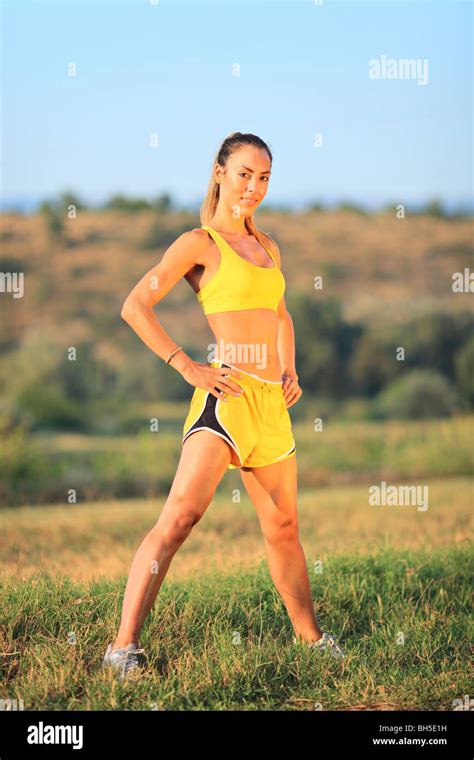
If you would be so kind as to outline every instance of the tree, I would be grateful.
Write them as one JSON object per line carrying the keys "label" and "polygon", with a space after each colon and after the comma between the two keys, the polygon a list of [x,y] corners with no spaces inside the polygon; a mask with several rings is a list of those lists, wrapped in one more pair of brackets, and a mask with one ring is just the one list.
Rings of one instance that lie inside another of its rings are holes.
{"label": "tree", "polygon": [[351,393],[351,385],[348,370],[349,361],[354,345],[359,339],[362,332],[362,326],[345,323],[341,315],[341,303],[336,299],[318,300],[317,296],[296,294],[288,296],[287,307],[292,317],[295,331],[296,365],[300,386],[312,393],[318,393],[328,397],[339,398]]}

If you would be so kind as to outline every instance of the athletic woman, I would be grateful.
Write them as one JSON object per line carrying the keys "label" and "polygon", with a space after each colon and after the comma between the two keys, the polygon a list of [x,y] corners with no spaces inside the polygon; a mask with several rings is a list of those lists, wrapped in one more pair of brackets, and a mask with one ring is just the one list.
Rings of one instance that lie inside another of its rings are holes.
{"label": "athletic woman", "polygon": [[[292,622],[295,634],[293,638],[341,659],[345,656],[334,635],[321,630],[315,615],[304,552],[298,535],[296,450],[288,410],[302,395],[296,370],[293,322],[284,301],[285,286],[278,245],[255,226],[254,213],[267,193],[273,157],[266,143],[255,135],[236,132],[225,138],[216,157],[207,196],[201,208],[202,227],[181,234],[164,254],[160,262],[143,276],[125,301],[121,315],[153,352],[178,372],[195,389],[183,430],[181,457],[167,500],[156,524],[145,537],[133,559],[124,597],[120,627],[115,641],[108,646],[102,666],[115,668],[121,678],[136,674],[140,664],[138,640],[145,619],[154,602],[173,557],[210,504],[217,487],[227,469],[239,467],[243,483],[256,510],[263,535],[270,574]],[[152,308],[163,299],[183,276],[188,281],[203,309],[216,340],[217,354],[206,363],[194,362],[163,329]]]}

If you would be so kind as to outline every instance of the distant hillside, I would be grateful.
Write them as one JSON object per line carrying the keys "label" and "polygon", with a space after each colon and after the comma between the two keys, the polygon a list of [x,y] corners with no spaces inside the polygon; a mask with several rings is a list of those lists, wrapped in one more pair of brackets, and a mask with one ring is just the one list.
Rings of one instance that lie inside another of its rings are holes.
{"label": "distant hillside", "polygon": [[[450,310],[473,308],[468,293],[454,294],[451,288],[453,272],[462,271],[473,263],[473,218],[450,220],[426,216],[414,216],[401,220],[389,213],[369,215],[340,211],[315,211],[289,214],[264,212],[257,215],[257,225],[273,237],[280,247],[288,294],[303,290],[320,300],[334,295],[342,300],[345,319],[349,321],[374,322],[395,322],[434,307]],[[56,229],[41,213],[30,217],[7,213],[0,217],[1,233],[0,271],[23,271],[25,275],[25,296],[18,300],[5,293],[0,299],[2,323],[11,336],[20,337],[25,326],[34,323],[68,330],[71,335],[129,330],[120,318],[121,306],[128,293],[142,275],[158,261],[170,243],[184,231],[200,225],[198,216],[183,212],[158,213],[147,211],[134,213],[79,211],[77,219],[67,219]],[[176,341],[194,339],[197,346],[212,337],[189,285],[183,280],[155,310]],[[323,290],[314,290],[314,278],[323,275]]]}

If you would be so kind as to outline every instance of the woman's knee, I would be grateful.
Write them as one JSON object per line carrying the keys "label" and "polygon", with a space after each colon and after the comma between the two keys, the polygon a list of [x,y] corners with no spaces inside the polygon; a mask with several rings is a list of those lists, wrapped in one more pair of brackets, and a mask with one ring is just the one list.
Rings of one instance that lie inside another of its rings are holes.
{"label": "woman's knee", "polygon": [[189,535],[193,528],[201,518],[207,505],[203,504],[198,500],[187,497],[175,497],[171,500],[168,500],[162,514],[153,529],[160,532],[160,536],[166,548],[171,548],[175,546],[179,546]]}
{"label": "woman's knee", "polygon": [[299,541],[298,525],[296,515],[294,516],[287,515],[271,519],[263,527],[263,534],[266,541],[271,544],[282,543],[290,543]]}

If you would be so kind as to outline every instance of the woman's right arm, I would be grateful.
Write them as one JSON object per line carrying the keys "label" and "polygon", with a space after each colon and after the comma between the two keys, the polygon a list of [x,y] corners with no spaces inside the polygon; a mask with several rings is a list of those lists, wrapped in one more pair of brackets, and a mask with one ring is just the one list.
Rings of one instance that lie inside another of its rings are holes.
{"label": "woman's right arm", "polygon": [[[153,267],[139,280],[126,299],[121,310],[121,316],[132,328],[146,345],[165,362],[178,345],[167,333],[154,313],[153,307],[162,300],[185,274],[194,266],[198,264],[205,265],[205,253],[208,246],[208,237],[199,230],[190,230],[180,235],[168,248],[159,263]],[[181,349],[174,355],[169,363],[191,384],[210,390],[217,398],[222,397],[214,390],[216,385],[227,392],[231,390],[240,391],[240,387],[225,378],[224,374],[240,377],[236,371],[225,368],[211,368],[193,360]]]}

